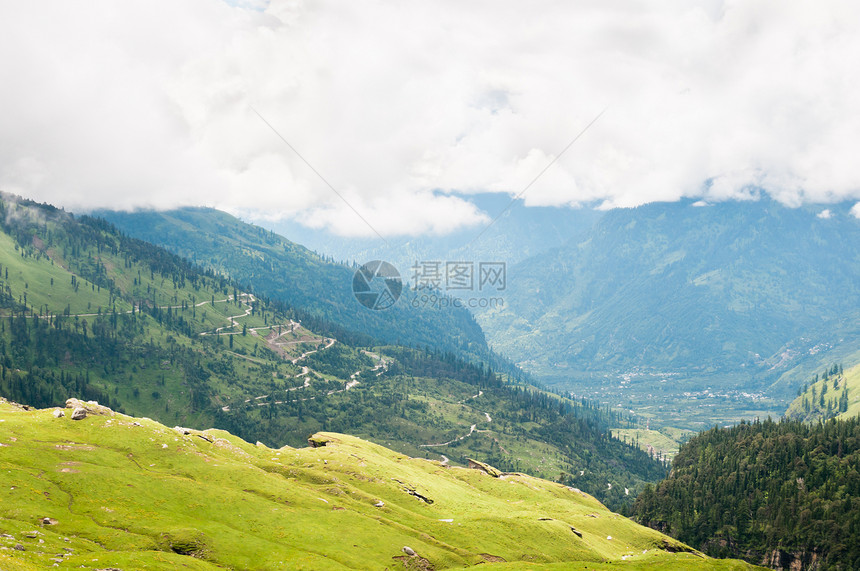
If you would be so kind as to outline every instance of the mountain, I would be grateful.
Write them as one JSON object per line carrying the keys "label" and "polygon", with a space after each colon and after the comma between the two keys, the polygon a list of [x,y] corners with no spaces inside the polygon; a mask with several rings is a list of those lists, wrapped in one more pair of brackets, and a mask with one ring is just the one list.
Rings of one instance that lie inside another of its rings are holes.
{"label": "mountain", "polygon": [[860,520],[860,418],[845,421],[834,420],[812,424],[795,421],[742,423],[729,429],[716,428],[696,436],[683,446],[675,458],[670,476],[655,487],[648,486],[635,501],[633,515],[637,521],[669,534],[713,556],[738,557],[777,569],[808,570],[860,569],[860,544],[856,541]]}
{"label": "mountain", "polygon": [[348,379],[349,390],[337,390],[345,385],[319,383],[326,391],[312,392],[304,389],[309,397],[284,399],[282,390],[264,398],[236,402],[228,412],[218,412],[214,424],[250,439],[296,445],[313,432],[323,430],[344,432],[370,439],[410,455],[466,465],[469,458],[479,458],[508,471],[520,471],[562,482],[587,491],[614,509],[625,509],[647,482],[655,482],[666,474],[663,465],[646,453],[610,436],[612,427],[626,424],[624,419],[586,402],[576,402],[526,386],[510,384],[486,369],[467,364],[449,354],[432,354],[400,347],[375,348],[386,368],[377,370],[343,358],[351,352],[339,344],[302,361],[321,379]]}
{"label": "mountain", "polygon": [[860,365],[855,366],[844,372],[842,365],[833,364],[814,376],[798,390],[798,396],[790,405],[786,413],[786,418],[811,422],[833,418],[847,419],[860,416]]}
{"label": "mountain", "polygon": [[[519,474],[500,474],[487,464],[475,463],[477,469],[451,468],[436,462],[413,458],[349,436],[322,432],[309,439],[314,446],[301,448],[255,446],[219,430],[172,429],[151,420],[125,416],[98,405],[72,401],[65,410],[36,410],[0,400],[0,490],[0,566],[10,571],[40,569],[52,566],[110,569],[303,569],[326,570],[399,568],[438,570],[480,565],[482,569],[610,569],[622,564],[625,569],[752,569],[746,563],[708,559],[683,544],[608,511],[592,497],[562,485]],[[87,414],[83,419],[71,420],[75,411]]]}
{"label": "mountain", "polygon": [[470,363],[450,352],[374,344],[371,337],[277,302],[260,298],[210,270],[205,271],[162,248],[125,236],[100,218],[76,217],[51,207],[5,196],[0,207],[0,395],[36,407],[55,406],[72,397],[101,402],[113,408],[172,424],[229,429],[242,438],[277,446],[302,444],[313,432],[334,430],[361,436],[409,454],[465,465],[470,457],[491,461],[503,469],[528,472],[575,485],[619,510],[631,503],[639,489],[663,476],[664,465],[612,436],[610,429],[629,426],[626,417],[590,402],[569,400],[525,384],[515,376],[499,374],[485,363]]}
{"label": "mountain", "polygon": [[[217,330],[232,332],[230,315],[247,315],[246,326],[266,328],[266,322],[289,319],[246,294],[240,295],[227,279],[202,271],[178,257],[152,245],[123,236],[102,221],[84,217],[78,219],[58,209],[3,194],[0,207],[0,391],[6,396],[38,407],[60,403],[70,397],[93,399],[167,421],[195,423],[211,421],[211,402],[234,397],[272,379],[252,370],[243,357],[260,351],[261,337],[252,335],[229,336],[231,355],[224,355],[225,336],[201,334]],[[240,383],[210,378],[206,370],[223,359],[233,362],[242,374]]]}
{"label": "mountain", "polygon": [[94,213],[115,225],[124,233],[157,245],[252,288],[256,295],[278,300],[347,329],[360,332],[382,342],[466,352],[488,359],[489,352],[482,330],[467,310],[451,306],[435,307],[415,303],[416,294],[405,287],[397,303],[385,310],[371,310],[357,302],[353,292],[353,278],[356,268],[328,261],[308,250],[260,227],[247,224],[226,213],[206,208],[186,208],[167,212],[144,211],[131,213],[102,211]]}
{"label": "mountain", "polygon": [[[752,202],[728,202],[705,206],[689,201],[650,204],[636,208],[609,210],[584,237],[510,267],[504,307],[479,310],[477,316],[493,347],[552,385],[614,402],[626,402],[630,396],[641,405],[665,392],[673,398],[683,392],[707,394],[735,390],[734,398],[748,404],[763,396],[740,393],[765,392],[779,400],[758,410],[778,411],[813,367],[857,354],[860,345],[860,221],[848,212],[848,205],[829,206],[825,214],[812,207],[792,208],[764,199]],[[662,389],[657,383],[671,379]]]}
{"label": "mountain", "polygon": [[369,260],[382,259],[394,264],[404,276],[417,261],[481,261],[514,264],[559,246],[586,233],[605,213],[589,208],[526,207],[522,200],[512,200],[508,194],[481,194],[469,198],[489,220],[482,225],[439,236],[431,235],[403,238],[389,238],[387,243],[377,238],[360,238],[339,236],[326,230],[314,230],[289,219],[275,222],[261,219],[254,222],[333,259],[354,261],[361,263]]}

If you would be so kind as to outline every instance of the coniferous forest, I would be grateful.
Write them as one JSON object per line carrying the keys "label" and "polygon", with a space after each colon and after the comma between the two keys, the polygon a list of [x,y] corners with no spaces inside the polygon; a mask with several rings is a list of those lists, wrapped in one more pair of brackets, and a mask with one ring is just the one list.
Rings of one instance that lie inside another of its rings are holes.
{"label": "coniferous forest", "polygon": [[715,428],[695,437],[683,447],[675,458],[670,476],[656,486],[647,486],[634,503],[633,516],[639,522],[668,533],[711,555],[739,557],[770,566],[843,570],[860,569],[860,422],[854,418],[807,424],[792,420],[743,423],[731,428]]}

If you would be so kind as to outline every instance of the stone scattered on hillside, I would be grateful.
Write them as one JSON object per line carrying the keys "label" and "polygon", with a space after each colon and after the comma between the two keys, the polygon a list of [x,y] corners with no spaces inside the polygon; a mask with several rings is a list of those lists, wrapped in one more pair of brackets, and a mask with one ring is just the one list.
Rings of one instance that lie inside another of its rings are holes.
{"label": "stone scattered on hillside", "polygon": [[87,417],[87,413],[86,409],[78,407],[74,409],[71,415],[71,420],[81,420]]}
{"label": "stone scattered on hillside", "polygon": [[[179,426],[176,426],[172,429],[176,432],[184,436],[196,436],[208,442],[212,443],[214,440],[213,438],[204,432],[197,430]],[[139,426],[141,424],[135,423]]]}
{"label": "stone scattered on hillside", "polygon": [[435,502],[428,497],[418,492],[415,487],[405,483],[397,479],[393,478],[391,479],[400,484],[405,492],[428,504],[432,504]]}
{"label": "stone scattered on hillside", "polygon": [[46,517],[42,518],[41,523],[44,525],[54,525],[58,524],[58,520],[49,517]]}
{"label": "stone scattered on hillside", "polygon": [[412,548],[408,546],[403,546],[402,550],[405,554],[410,556],[414,556],[416,553]]}
{"label": "stone scattered on hillside", "polygon": [[480,470],[495,478],[498,478],[502,476],[503,472],[488,464],[467,457],[468,463],[468,467],[471,469],[475,469]]}
{"label": "stone scattered on hillside", "polygon": [[310,447],[314,448],[323,447],[327,445],[332,439],[319,435],[315,435],[307,439]]}
{"label": "stone scattered on hillside", "polygon": [[245,458],[250,458],[250,455],[239,447],[233,444],[229,441],[225,439],[221,438],[217,438],[212,443],[217,447],[222,448],[228,450],[235,455]]}
{"label": "stone scattered on hillside", "polygon": [[84,410],[87,415],[102,416],[113,416],[116,414],[113,410],[106,406],[101,405],[96,401],[82,401],[76,398],[71,398],[66,401],[65,406],[66,408],[77,409],[79,408]]}
{"label": "stone scattered on hillside", "polygon": [[65,414],[63,410],[59,409],[55,409],[52,413],[52,415],[56,418],[60,418],[65,416]]}

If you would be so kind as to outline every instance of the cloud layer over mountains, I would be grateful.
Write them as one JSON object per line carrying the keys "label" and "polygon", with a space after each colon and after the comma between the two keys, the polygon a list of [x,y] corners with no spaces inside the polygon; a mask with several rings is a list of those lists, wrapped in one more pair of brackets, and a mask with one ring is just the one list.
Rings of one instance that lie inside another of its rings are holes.
{"label": "cloud layer over mountains", "polygon": [[288,216],[346,234],[373,235],[352,207],[383,235],[443,233],[489,220],[467,197],[482,192],[520,193],[603,109],[605,113],[524,193],[526,204],[627,206],[688,196],[710,201],[753,198],[760,188],[786,204],[860,199],[860,161],[856,161],[860,116],[856,111],[860,72],[853,56],[860,52],[860,4],[849,2],[706,1],[628,2],[451,2],[420,3],[275,0],[265,5],[230,5],[219,0],[104,2],[37,1],[5,4],[0,10],[0,189],[76,209],[154,207],[204,204],[273,218]]}

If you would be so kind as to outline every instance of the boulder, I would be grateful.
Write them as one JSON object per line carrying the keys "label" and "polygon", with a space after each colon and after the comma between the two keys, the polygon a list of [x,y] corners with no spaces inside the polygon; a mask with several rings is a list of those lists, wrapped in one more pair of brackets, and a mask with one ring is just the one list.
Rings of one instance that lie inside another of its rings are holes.
{"label": "boulder", "polygon": [[114,416],[115,412],[108,407],[99,404],[95,401],[87,401],[85,402],[75,398],[70,398],[65,402],[66,408],[77,409],[79,408],[84,410],[87,415],[96,416]]}
{"label": "boulder", "polygon": [[323,447],[340,443],[340,442],[336,437],[331,434],[327,433],[316,433],[308,438],[308,443],[310,447],[315,448]]}
{"label": "boulder", "polygon": [[410,556],[414,556],[417,554],[416,553],[412,548],[408,546],[403,546],[402,550],[406,555]]}
{"label": "boulder", "polygon": [[87,417],[87,411],[83,408],[79,407],[74,409],[71,415],[71,420],[81,420]]}
{"label": "boulder", "polygon": [[501,471],[490,465],[486,463],[475,460],[467,457],[468,462],[468,466],[470,469],[474,469],[482,471],[491,476],[495,478],[498,478],[504,474]]}
{"label": "boulder", "polygon": [[59,409],[55,409],[52,413],[52,415],[56,418],[60,418],[65,416],[65,414],[63,410]]}

